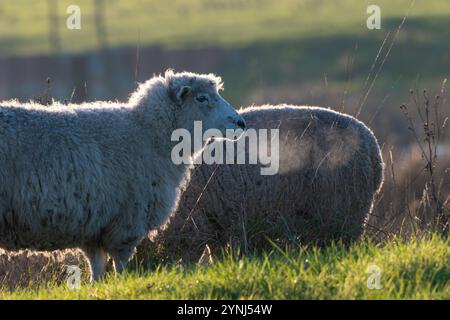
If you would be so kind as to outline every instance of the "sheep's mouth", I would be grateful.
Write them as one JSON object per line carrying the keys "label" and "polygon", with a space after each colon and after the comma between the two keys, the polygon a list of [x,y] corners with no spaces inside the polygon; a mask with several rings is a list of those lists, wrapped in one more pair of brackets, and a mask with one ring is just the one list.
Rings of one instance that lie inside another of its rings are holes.
{"label": "sheep's mouth", "polygon": [[236,129],[229,129],[234,131],[235,132],[231,135],[225,134],[223,138],[222,136],[221,139],[216,139],[218,140],[235,141],[237,141],[241,139],[245,134],[246,130],[244,129],[238,128],[234,128]]}
{"label": "sheep's mouth", "polygon": [[235,119],[230,122],[237,128],[234,129],[240,129],[245,131],[246,129],[246,124],[244,120],[242,119]]}

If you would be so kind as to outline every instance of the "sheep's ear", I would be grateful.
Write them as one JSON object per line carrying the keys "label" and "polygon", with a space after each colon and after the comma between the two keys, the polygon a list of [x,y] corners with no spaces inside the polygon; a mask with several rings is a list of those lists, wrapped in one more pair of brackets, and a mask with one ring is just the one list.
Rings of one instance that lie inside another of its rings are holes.
{"label": "sheep's ear", "polygon": [[189,93],[191,92],[191,87],[187,86],[182,86],[178,92],[178,98],[181,102],[185,102],[184,101]]}
{"label": "sheep's ear", "polygon": [[187,97],[191,91],[192,90],[191,87],[187,86],[182,86],[174,90],[174,92],[172,92],[172,96],[175,100],[176,103],[181,106],[185,101]]}

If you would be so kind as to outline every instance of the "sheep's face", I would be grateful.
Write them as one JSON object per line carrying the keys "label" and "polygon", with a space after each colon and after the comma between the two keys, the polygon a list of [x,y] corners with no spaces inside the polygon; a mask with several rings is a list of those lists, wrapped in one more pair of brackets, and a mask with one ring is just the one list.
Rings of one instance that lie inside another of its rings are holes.
{"label": "sheep's face", "polygon": [[237,130],[238,129],[245,129],[245,123],[243,119],[227,101],[220,96],[219,92],[222,87],[221,79],[213,75],[201,75],[189,73],[181,73],[175,74],[170,72],[166,74],[166,80],[169,84],[169,94],[171,98],[176,105],[178,110],[177,121],[179,126],[188,130],[193,133],[195,121],[201,121],[203,131],[210,129],[218,129],[224,137],[227,129]]}

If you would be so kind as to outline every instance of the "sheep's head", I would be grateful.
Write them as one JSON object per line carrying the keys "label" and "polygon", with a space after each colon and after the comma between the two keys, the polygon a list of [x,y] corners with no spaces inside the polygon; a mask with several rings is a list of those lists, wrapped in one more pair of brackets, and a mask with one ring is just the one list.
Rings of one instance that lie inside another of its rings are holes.
{"label": "sheep's head", "polygon": [[169,96],[177,110],[177,122],[180,128],[184,128],[192,132],[195,121],[201,121],[203,130],[213,129],[217,129],[225,136],[227,129],[245,129],[245,123],[243,119],[227,101],[220,96],[219,92],[222,88],[221,78],[211,74],[203,75],[185,72],[181,73],[175,73],[169,70],[165,74],[165,78]]}

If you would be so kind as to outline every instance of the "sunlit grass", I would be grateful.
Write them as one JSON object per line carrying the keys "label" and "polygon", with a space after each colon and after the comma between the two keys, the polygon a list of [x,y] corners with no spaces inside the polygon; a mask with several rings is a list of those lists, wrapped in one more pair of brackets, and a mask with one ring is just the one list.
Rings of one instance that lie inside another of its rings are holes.
{"label": "sunlit grass", "polygon": [[[117,278],[111,276],[93,286],[83,284],[79,290],[71,290],[64,286],[48,286],[39,290],[19,290],[12,292],[0,292],[0,299],[450,299],[450,241],[435,236],[427,240],[416,240],[405,243],[393,241],[383,246],[361,243],[345,248],[339,244],[322,249],[292,248],[280,251],[276,249],[272,252],[259,256],[239,258],[236,254],[229,254],[208,266],[191,265],[187,266],[161,266],[152,271],[130,272]],[[370,273],[370,266],[377,266],[381,272],[380,277],[381,289],[369,289],[367,283]]]}

